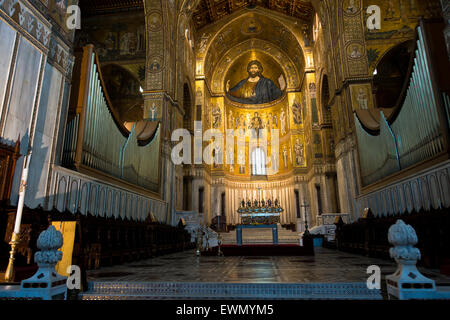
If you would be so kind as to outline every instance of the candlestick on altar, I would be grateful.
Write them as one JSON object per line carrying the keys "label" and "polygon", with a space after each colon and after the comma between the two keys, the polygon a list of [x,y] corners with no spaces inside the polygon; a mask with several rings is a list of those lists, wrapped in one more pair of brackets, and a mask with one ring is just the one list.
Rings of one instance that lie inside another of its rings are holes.
{"label": "candlestick on altar", "polygon": [[257,188],[258,192],[258,203],[262,202],[261,201],[261,189],[263,188],[259,187]]}

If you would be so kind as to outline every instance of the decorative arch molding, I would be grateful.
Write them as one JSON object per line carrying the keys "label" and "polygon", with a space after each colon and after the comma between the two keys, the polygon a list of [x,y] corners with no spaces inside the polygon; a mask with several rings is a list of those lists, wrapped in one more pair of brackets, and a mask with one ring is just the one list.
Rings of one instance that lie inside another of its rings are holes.
{"label": "decorative arch molding", "polygon": [[[317,92],[316,96],[318,99],[318,106],[322,109],[324,106],[323,96],[324,92],[323,92],[325,88],[328,88],[328,92],[329,90],[329,81],[328,77],[329,73],[326,68],[321,68],[318,73],[318,78],[316,79],[319,79],[317,88]],[[329,97],[328,104],[330,104],[331,93],[329,91],[330,96]]]}
{"label": "decorative arch molding", "polygon": [[[88,215],[104,217],[114,217],[117,219],[132,219],[136,221],[145,221],[150,213],[148,209],[151,205],[155,208],[153,213],[160,219],[159,221],[164,222],[166,218],[168,203],[159,199],[153,198],[140,194],[136,193],[131,190],[123,189],[114,185],[101,182],[86,175],[64,168],[56,166],[53,173],[52,186],[53,193],[50,197],[48,210],[56,209],[61,212],[68,210],[74,213],[78,212],[84,215]],[[141,203],[147,202],[146,207]]]}
{"label": "decorative arch molding", "polygon": [[193,127],[193,123],[195,108],[195,98],[193,89],[191,83],[192,85],[192,83],[187,75],[183,84],[183,94],[182,98],[183,106],[183,116],[184,128],[191,128]]}
{"label": "decorative arch molding", "polygon": [[167,20],[167,10],[165,10],[161,0],[145,0],[144,5],[146,30],[147,38],[153,41],[147,41],[146,56],[147,54],[146,65],[146,90],[159,90],[163,89],[164,72],[166,64],[166,58],[164,54],[165,50],[165,39]]}
{"label": "decorative arch molding", "polygon": [[321,115],[321,118],[323,122],[331,123],[332,127],[333,127],[332,107],[334,103],[330,89],[330,81],[329,74],[326,68],[321,68],[319,75],[319,82],[317,95],[318,101],[318,108]]}
{"label": "decorative arch molding", "polygon": [[[306,65],[304,53],[308,51],[304,46],[303,35],[300,34],[299,30],[295,30],[292,26],[295,25],[295,19],[291,18],[264,8],[258,7],[252,10],[246,9],[231,14],[228,19],[224,19],[218,24],[214,24],[210,27],[199,30],[196,43],[197,63],[197,76],[205,75],[205,67],[211,53],[211,49],[212,45],[222,38],[225,32],[232,29],[234,25],[238,24],[241,20],[245,20],[249,16],[254,16],[258,19],[266,19],[274,23],[276,27],[286,29],[287,34],[293,37],[296,40],[294,44],[300,57],[300,62],[303,67]],[[265,39],[261,39],[261,34],[267,34],[267,32],[263,32],[252,37],[255,39],[268,40],[271,38]],[[223,51],[228,51],[231,47],[227,47]],[[287,25],[286,21],[293,22]],[[216,66],[212,66],[213,71]],[[248,39],[243,37],[244,41]]]}
{"label": "decorative arch molding", "polygon": [[[276,61],[284,72],[286,76],[287,86],[287,91],[294,91],[300,89],[303,70],[298,70],[293,62],[287,54],[277,46],[267,41],[258,39],[249,39],[234,47],[227,51],[220,60],[213,72],[212,78],[209,82],[209,85],[212,90],[213,94],[217,94],[221,95],[225,94],[224,88],[225,78],[229,70],[235,61],[250,51],[257,51],[268,55]],[[270,47],[270,54],[266,49]]]}
{"label": "decorative arch molding", "polygon": [[195,81],[191,79],[192,78],[188,75],[185,75],[183,83],[182,84],[184,88],[184,85],[187,85],[189,89],[191,107],[195,105],[195,90],[194,92],[195,84],[194,86]]}
{"label": "decorative arch molding", "polygon": [[[197,7],[200,2],[200,0],[182,0],[182,2],[180,8],[180,14],[183,14],[190,17],[194,11]],[[171,1],[176,1],[174,0],[168,0]]]}
{"label": "decorative arch molding", "polygon": [[[341,52],[343,63],[344,77],[352,78],[367,77],[369,69],[367,54],[364,25],[365,25],[364,20],[365,13],[362,0],[355,0],[354,4],[357,10],[352,13],[348,13],[345,7],[348,1],[339,1],[337,5],[338,15],[337,14],[339,32],[342,36],[340,38],[342,42],[341,47],[343,52]],[[351,50],[356,47],[361,55],[356,58],[351,58]]]}

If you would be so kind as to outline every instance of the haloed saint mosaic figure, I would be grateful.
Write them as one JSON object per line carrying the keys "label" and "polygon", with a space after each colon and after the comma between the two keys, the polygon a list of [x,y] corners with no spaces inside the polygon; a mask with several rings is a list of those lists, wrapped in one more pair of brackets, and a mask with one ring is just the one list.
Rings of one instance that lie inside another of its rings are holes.
{"label": "haloed saint mosaic figure", "polygon": [[253,60],[248,65],[247,70],[249,77],[240,81],[237,85],[230,89],[230,80],[228,80],[226,85],[227,97],[231,100],[239,103],[248,104],[261,104],[268,103],[281,98],[283,88],[280,90],[273,81],[263,76],[263,66],[259,61]]}

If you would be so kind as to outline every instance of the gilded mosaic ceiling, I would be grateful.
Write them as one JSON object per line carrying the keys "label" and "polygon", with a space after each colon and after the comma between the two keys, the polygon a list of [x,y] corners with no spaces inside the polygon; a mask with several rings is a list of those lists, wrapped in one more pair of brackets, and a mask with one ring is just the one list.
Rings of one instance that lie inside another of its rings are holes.
{"label": "gilded mosaic ceiling", "polygon": [[310,1],[298,0],[201,0],[193,14],[193,20],[197,29],[200,29],[210,23],[212,23],[238,10],[246,7],[250,8],[255,6],[259,6],[273,10],[299,19],[305,22],[310,22],[312,21],[314,9]]}
{"label": "gilded mosaic ceiling", "polygon": [[[276,61],[287,67],[286,76],[290,87],[297,87],[300,83],[298,76],[303,73],[305,65],[303,51],[296,36],[279,21],[272,18],[264,12],[254,11],[252,10],[234,19],[218,31],[212,30],[201,30],[203,35],[199,38],[197,59],[204,60],[204,69],[196,72],[199,74],[203,73],[210,81],[213,77],[213,73],[221,61],[224,63],[219,69],[225,69],[226,65],[233,61],[246,50],[251,48],[258,49],[274,57]],[[221,86],[220,81],[210,84],[213,91],[216,92],[221,90]],[[239,46],[244,43],[246,43],[245,49]],[[211,37],[215,32],[218,36]],[[208,41],[212,44],[208,47],[207,45]]]}

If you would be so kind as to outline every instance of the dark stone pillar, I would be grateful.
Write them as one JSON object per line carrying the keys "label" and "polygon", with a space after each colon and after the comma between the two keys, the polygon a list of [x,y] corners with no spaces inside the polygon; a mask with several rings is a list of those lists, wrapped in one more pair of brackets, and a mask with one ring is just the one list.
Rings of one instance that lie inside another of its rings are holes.
{"label": "dark stone pillar", "polygon": [[450,0],[441,0],[441,3],[443,11],[443,17],[446,22],[446,27],[444,31],[444,36],[446,41],[448,54],[449,54],[449,60],[450,58]]}

